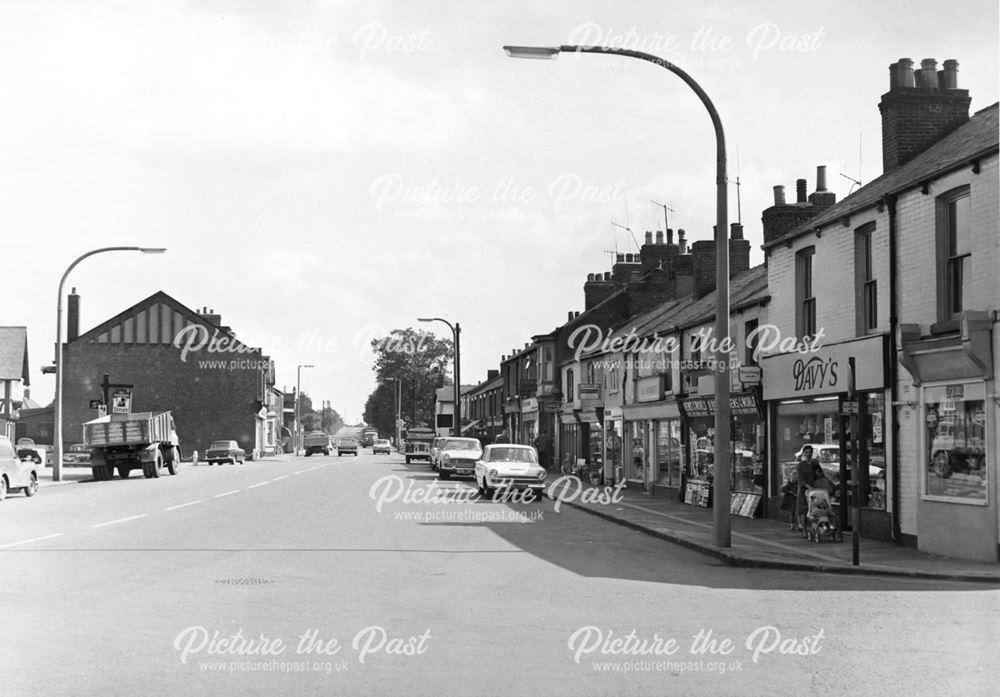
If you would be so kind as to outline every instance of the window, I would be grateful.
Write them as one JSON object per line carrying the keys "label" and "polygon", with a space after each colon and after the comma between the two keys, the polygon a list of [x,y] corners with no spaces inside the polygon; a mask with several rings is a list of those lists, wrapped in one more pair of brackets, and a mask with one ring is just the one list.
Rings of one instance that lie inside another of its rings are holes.
{"label": "window", "polygon": [[546,345],[543,349],[543,374],[542,379],[546,382],[553,382],[553,377],[554,364],[553,361],[553,351],[552,346]]}
{"label": "window", "polygon": [[987,501],[987,484],[986,391],[984,383],[926,387],[924,392],[925,412],[924,425],[925,452],[924,497],[942,499],[956,502],[985,505]]}
{"label": "window", "polygon": [[576,397],[575,393],[574,378],[574,374],[572,369],[568,369],[566,375],[566,397],[568,400],[575,401]]}
{"label": "window", "polygon": [[946,321],[959,318],[962,312],[968,308],[971,279],[970,269],[971,247],[970,195],[968,187],[962,187],[940,196],[937,205],[938,251],[938,295],[939,321]]}
{"label": "window", "polygon": [[874,266],[872,254],[872,243],[876,225],[872,223],[861,228],[857,231],[855,239],[856,314],[857,318],[857,335],[865,335],[877,328],[878,319],[877,314],[877,282],[874,277]]}
{"label": "window", "polygon": [[813,260],[815,252],[815,247],[808,247],[798,252],[796,256],[796,328],[799,338],[805,338],[814,336],[816,332],[816,303],[813,284]]}

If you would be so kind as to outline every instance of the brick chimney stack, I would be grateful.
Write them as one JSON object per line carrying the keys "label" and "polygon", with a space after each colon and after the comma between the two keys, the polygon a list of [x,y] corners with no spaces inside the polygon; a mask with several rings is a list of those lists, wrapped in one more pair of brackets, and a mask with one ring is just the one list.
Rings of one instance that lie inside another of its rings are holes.
{"label": "brick chimney stack", "polygon": [[75,286],[67,299],[67,325],[66,342],[74,342],[79,336],[80,312],[80,296],[77,294]]}
{"label": "brick chimney stack", "polygon": [[938,71],[935,59],[924,59],[919,69],[914,72],[912,60],[905,58],[890,66],[890,90],[882,96],[879,107],[882,118],[883,172],[889,172],[909,161],[969,119],[970,96],[967,90],[958,89],[958,61],[949,59],[943,62],[943,70]]}

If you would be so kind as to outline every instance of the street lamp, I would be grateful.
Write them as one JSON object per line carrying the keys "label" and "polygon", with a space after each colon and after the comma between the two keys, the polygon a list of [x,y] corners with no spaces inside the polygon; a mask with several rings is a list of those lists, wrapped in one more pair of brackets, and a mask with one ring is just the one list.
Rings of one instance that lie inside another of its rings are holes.
{"label": "street lamp", "polygon": [[460,324],[456,322],[454,326],[446,320],[441,318],[418,318],[418,322],[432,322],[436,321],[444,323],[451,329],[454,342],[454,387],[453,426],[454,434],[457,438],[461,436],[460,413]]}
{"label": "street lamp", "polygon": [[53,468],[53,481],[62,481],[62,386],[63,382],[62,363],[63,354],[62,335],[62,300],[64,284],[70,272],[84,259],[99,253],[118,251],[136,251],[146,254],[157,254],[165,252],[166,248],[152,248],[133,246],[116,246],[95,249],[83,254],[73,261],[65,271],[60,280],[57,293],[57,325],[55,367],[56,381],[54,405]]}
{"label": "street lamp", "polygon": [[301,364],[297,366],[297,380],[295,404],[295,441],[294,448],[296,457],[298,456],[302,438],[301,433],[300,410],[301,376],[301,368],[314,368],[314,365],[308,364]]}
{"label": "street lamp", "polygon": [[400,378],[396,377],[388,377],[387,380],[394,381],[395,385],[394,392],[394,399],[396,410],[395,430],[396,434],[395,444],[398,450],[400,449],[401,431],[401,391],[402,383]]}
{"label": "street lamp", "polygon": [[715,233],[717,266],[716,273],[716,372],[714,401],[715,419],[715,469],[713,517],[715,546],[731,547],[731,523],[729,514],[730,458],[730,436],[729,307],[729,274],[726,154],[724,131],[717,111],[706,93],[684,70],[664,59],[641,51],[595,46],[562,45],[557,47],[503,46],[507,56],[517,58],[554,59],[562,52],[606,54],[633,58],[655,64],[677,75],[694,91],[709,113],[716,134],[716,226]]}

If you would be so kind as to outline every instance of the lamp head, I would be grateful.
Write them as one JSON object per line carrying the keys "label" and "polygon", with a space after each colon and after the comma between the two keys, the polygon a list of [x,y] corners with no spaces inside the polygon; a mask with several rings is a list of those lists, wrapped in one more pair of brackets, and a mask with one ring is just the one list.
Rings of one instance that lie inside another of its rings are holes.
{"label": "lamp head", "polygon": [[167,252],[166,248],[152,248],[142,247],[138,250],[145,254],[161,254]]}
{"label": "lamp head", "polygon": [[561,50],[560,47],[528,46],[509,46],[502,46],[508,57],[515,58],[540,59],[556,59]]}

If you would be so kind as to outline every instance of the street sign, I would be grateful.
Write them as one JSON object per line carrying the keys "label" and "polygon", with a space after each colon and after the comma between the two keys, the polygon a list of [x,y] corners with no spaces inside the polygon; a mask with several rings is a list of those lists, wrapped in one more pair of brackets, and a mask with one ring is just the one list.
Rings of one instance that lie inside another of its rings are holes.
{"label": "street sign", "polygon": [[396,421],[396,426],[399,428],[403,428],[405,425],[405,421],[401,419],[400,419]]}
{"label": "street sign", "polygon": [[753,385],[760,384],[762,376],[762,369],[758,366],[740,366],[738,371],[739,381],[745,385]]}
{"label": "street sign", "polygon": [[89,408],[92,410],[98,410],[105,405],[102,400],[97,399],[93,399],[89,401]]}
{"label": "street sign", "polygon": [[841,406],[841,413],[845,415],[851,415],[858,414],[858,410],[859,406],[857,401],[844,401]]}

